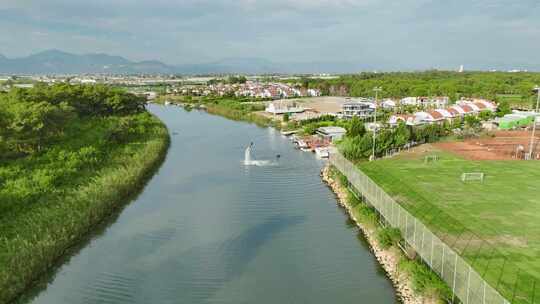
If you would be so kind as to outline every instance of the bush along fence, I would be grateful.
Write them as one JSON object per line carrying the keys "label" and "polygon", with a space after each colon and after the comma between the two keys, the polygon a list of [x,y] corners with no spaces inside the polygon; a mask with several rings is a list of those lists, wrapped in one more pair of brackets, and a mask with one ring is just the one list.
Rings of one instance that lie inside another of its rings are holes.
{"label": "bush along fence", "polygon": [[406,210],[366,175],[359,170],[356,166],[336,151],[331,154],[330,163],[345,175],[351,184],[380,215],[381,219],[390,226],[399,229],[407,246],[413,249],[416,253],[449,287],[452,291],[452,298],[457,298],[462,304],[486,304],[535,303],[530,301],[509,301],[504,297],[493,287],[485,281],[482,277],[465,259],[428,229],[423,223]]}

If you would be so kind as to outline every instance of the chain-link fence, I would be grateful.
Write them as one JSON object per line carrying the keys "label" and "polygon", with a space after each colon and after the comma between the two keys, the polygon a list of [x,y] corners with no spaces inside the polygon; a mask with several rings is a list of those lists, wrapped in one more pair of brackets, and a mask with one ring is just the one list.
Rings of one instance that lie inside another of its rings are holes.
{"label": "chain-link fence", "polygon": [[[483,275],[477,272],[478,267],[474,268],[455,250],[456,246],[449,246],[433,233],[419,220],[406,210],[352,163],[336,151],[330,155],[330,162],[347,177],[349,181],[360,193],[378,212],[383,219],[391,226],[399,229],[408,245],[412,247],[427,265],[441,277],[448,285],[454,294],[463,304],[478,304],[495,303],[499,304],[518,303],[534,303],[534,285],[532,295],[526,291],[518,293],[519,287],[530,282],[519,282],[519,272],[516,279],[507,282],[515,282],[513,294],[510,300],[505,299],[497,290],[498,286],[493,287],[484,280],[487,270],[492,270],[500,266],[499,262],[491,267],[486,266]],[[500,271],[500,277],[504,276],[504,265]],[[499,277],[497,284],[506,282]]]}

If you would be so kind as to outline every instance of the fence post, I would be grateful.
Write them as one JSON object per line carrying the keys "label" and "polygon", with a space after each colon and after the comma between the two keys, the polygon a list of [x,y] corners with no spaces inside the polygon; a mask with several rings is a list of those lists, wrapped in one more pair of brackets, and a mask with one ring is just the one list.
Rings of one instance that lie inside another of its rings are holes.
{"label": "fence post", "polygon": [[453,299],[452,297],[453,301],[455,297],[456,278],[457,270],[457,260],[458,256],[456,252],[454,252],[455,256],[454,272],[453,279],[453,289],[452,287]]}
{"label": "fence post", "polygon": [[395,203],[391,203],[393,204],[390,206],[392,206],[391,221],[394,223],[391,223],[395,226],[396,226],[395,223],[395,215],[394,217],[395,211],[394,212],[395,207]]}
{"label": "fence post", "polygon": [[408,232],[408,217],[406,214],[405,218],[406,217],[405,233],[405,239],[407,242]]}
{"label": "fence post", "polygon": [[431,251],[430,258],[430,267],[434,268],[433,267],[433,259],[434,243],[434,234],[432,233]]}
{"label": "fence post", "polygon": [[423,230],[422,228],[422,242],[420,247],[423,252],[424,247],[425,231],[425,226]]}
{"label": "fence post", "polygon": [[444,275],[444,269],[445,259],[444,261],[445,255],[445,246],[446,248],[445,244],[442,244],[443,251],[442,254],[442,260],[441,273],[441,277],[445,276]]}
{"label": "fence post", "polygon": [[398,228],[399,228],[401,224],[400,219],[400,215],[401,211],[400,213],[401,208],[402,207],[398,208],[398,219],[397,224],[398,222]]}
{"label": "fence post", "polygon": [[486,280],[484,280],[484,294],[482,298],[482,304],[486,304]]}
{"label": "fence post", "polygon": [[416,226],[417,221],[415,216],[414,218],[414,226],[413,239],[413,243],[416,247],[416,227],[417,225]]}
{"label": "fence post", "polygon": [[466,304],[470,303],[469,302],[470,285],[471,268],[471,266],[469,266],[469,269],[467,283],[467,287],[466,300]]}

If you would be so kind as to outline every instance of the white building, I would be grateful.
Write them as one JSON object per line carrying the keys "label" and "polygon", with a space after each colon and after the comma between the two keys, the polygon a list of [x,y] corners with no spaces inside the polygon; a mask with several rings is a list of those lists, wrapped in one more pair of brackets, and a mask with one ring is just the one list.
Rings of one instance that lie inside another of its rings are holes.
{"label": "white building", "polygon": [[80,83],[83,84],[95,84],[98,82],[94,79],[88,78],[82,78],[84,79],[80,79]]}
{"label": "white building", "polygon": [[442,97],[408,97],[401,99],[400,103],[401,105],[412,106],[417,106],[425,108],[429,107],[434,108],[443,108],[447,106],[449,102],[449,98],[445,96],[440,96]]}
{"label": "white building", "polygon": [[396,107],[397,106],[397,102],[395,100],[389,99],[384,99],[381,104],[382,108],[387,109],[392,109]]}
{"label": "white building", "polygon": [[339,127],[334,127],[330,126],[332,127],[321,127],[317,129],[317,134],[323,138],[331,140],[331,141],[338,140],[342,139],[343,137],[346,133],[346,129]]}
{"label": "white building", "polygon": [[308,89],[307,92],[307,96],[312,97],[316,97],[321,96],[321,92],[319,90],[313,89]]}
{"label": "white building", "polygon": [[302,107],[297,106],[293,101],[293,103],[281,100],[277,101],[274,101],[269,103],[265,110],[266,112],[274,114],[296,113],[300,113],[305,111],[306,110]]}
{"label": "white building", "polygon": [[355,116],[362,118],[368,117],[373,115],[375,108],[375,104],[373,103],[362,101],[350,101],[342,104],[341,108],[342,108],[343,117],[347,118],[351,118]]}

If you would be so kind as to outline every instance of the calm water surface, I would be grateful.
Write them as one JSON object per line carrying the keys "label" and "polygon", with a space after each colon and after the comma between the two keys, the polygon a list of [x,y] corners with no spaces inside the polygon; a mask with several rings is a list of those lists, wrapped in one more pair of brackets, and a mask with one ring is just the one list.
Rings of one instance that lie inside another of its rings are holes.
{"label": "calm water surface", "polygon": [[[324,163],[312,154],[295,150],[289,141],[275,130],[228,120],[201,112],[186,112],[180,108],[151,106],[151,110],[167,124],[172,135],[172,143],[165,163],[139,196],[113,220],[72,254],[37,287],[26,295],[22,302],[39,304],[88,303],[290,303],[396,303],[393,287],[382,273],[374,258],[336,204],[335,197],[320,180],[319,172]],[[254,159],[274,159],[277,154],[282,155],[274,166],[247,167],[242,164],[245,146],[254,141]]]}

